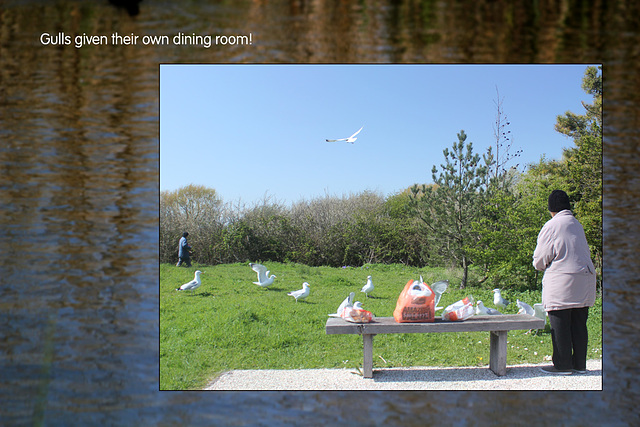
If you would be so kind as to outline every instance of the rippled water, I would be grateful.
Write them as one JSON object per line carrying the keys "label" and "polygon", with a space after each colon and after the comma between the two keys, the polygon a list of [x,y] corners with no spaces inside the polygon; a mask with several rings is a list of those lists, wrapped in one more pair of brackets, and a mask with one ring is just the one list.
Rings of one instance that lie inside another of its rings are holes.
{"label": "rippled water", "polygon": [[[549,423],[563,420],[570,425],[588,413],[590,424],[637,425],[638,415],[633,412],[639,397],[640,353],[637,346],[639,315],[632,308],[640,304],[637,255],[640,146],[638,8],[637,2],[528,2],[478,1],[458,6],[439,1],[367,0],[356,3],[313,0],[179,3],[145,0],[134,17],[104,1],[4,1],[0,15],[0,307],[0,424],[233,425],[249,420],[256,424],[339,423],[416,424],[434,420],[474,426],[492,420],[506,425],[533,419]],[[320,393],[258,393],[158,392],[158,347],[158,116],[159,64],[170,62],[559,62],[604,63],[605,94],[604,391],[584,393]],[[38,39],[43,32],[73,34],[172,34],[178,33],[251,34],[253,45],[204,48],[200,46],[41,46]]]}

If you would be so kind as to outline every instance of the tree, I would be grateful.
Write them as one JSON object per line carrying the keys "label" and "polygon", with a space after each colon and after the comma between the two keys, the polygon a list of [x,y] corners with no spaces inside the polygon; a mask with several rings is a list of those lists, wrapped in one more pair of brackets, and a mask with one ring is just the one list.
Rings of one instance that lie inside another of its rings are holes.
{"label": "tree", "polygon": [[602,263],[602,151],[602,71],[601,67],[587,67],[582,82],[582,89],[587,93],[593,96],[593,104],[581,103],[586,111],[582,116],[568,111],[563,115],[558,115],[555,130],[574,140],[575,147],[565,149],[563,154],[566,160],[569,179],[568,193],[574,205],[574,212],[584,227],[596,266],[600,271]]}
{"label": "tree", "polygon": [[500,98],[498,89],[496,88],[497,98],[494,102],[496,109],[496,117],[493,125],[495,145],[489,147],[484,158],[485,163],[489,170],[482,203],[479,207],[481,214],[472,224],[472,228],[479,237],[477,242],[467,248],[469,254],[473,256],[475,262],[483,266],[485,271],[485,276],[481,281],[491,278],[496,285],[504,286],[503,281],[521,283],[523,279],[522,271],[527,269],[520,266],[523,255],[520,244],[526,227],[522,227],[519,214],[516,210],[519,199],[518,193],[514,191],[515,183],[520,175],[517,166],[509,168],[508,163],[521,155],[522,150],[511,151],[514,137],[509,129],[511,123],[503,109],[504,98]]}
{"label": "tree", "polygon": [[218,211],[222,204],[221,200],[218,196],[216,190],[205,186],[191,184],[174,191],[162,191],[161,198],[165,208],[170,210],[175,214],[181,217],[188,222],[198,222],[213,211]]}
{"label": "tree", "polygon": [[222,201],[214,189],[199,185],[191,184],[174,191],[163,191],[160,195],[160,223],[161,259],[171,261],[177,258],[177,242],[184,231],[190,232],[189,241],[194,250],[194,258],[199,262],[212,262],[215,248],[212,242],[218,241],[217,236],[222,229],[224,214]]}
{"label": "tree", "polygon": [[547,209],[547,198],[553,189],[567,187],[567,170],[566,161],[550,161],[542,157],[538,163],[528,165],[527,173],[520,173],[513,168],[506,171],[506,186],[498,190],[492,185],[488,186],[479,219],[472,223],[473,230],[479,237],[479,241],[467,249],[476,263],[483,265],[485,269],[485,279],[491,279],[495,286],[535,289],[538,285],[538,272],[532,267],[531,258],[536,245],[537,236],[543,224],[551,218]]}
{"label": "tree", "polygon": [[510,122],[506,114],[503,109],[504,98],[501,98],[497,87],[496,88],[497,99],[494,102],[496,109],[496,118],[493,126],[495,142],[495,155],[493,155],[493,148],[490,146],[486,157],[492,158],[489,176],[491,179],[495,180],[497,185],[504,186],[507,175],[506,165],[511,160],[521,155],[522,149],[518,150],[514,153],[510,152],[513,144],[513,136],[509,128]]}
{"label": "tree", "polygon": [[459,141],[453,143],[452,152],[447,149],[443,150],[446,163],[440,165],[440,174],[434,164],[432,171],[432,177],[435,185],[428,187],[424,185],[420,188],[416,185],[412,186],[411,195],[413,203],[425,225],[438,241],[442,254],[451,257],[463,270],[463,276],[460,288],[465,288],[467,284],[469,266],[471,262],[468,252],[468,246],[477,240],[477,236],[471,228],[471,224],[478,216],[480,202],[488,170],[487,166],[480,166],[480,156],[473,153],[473,147],[471,142],[465,145],[467,136],[463,129],[457,136]]}

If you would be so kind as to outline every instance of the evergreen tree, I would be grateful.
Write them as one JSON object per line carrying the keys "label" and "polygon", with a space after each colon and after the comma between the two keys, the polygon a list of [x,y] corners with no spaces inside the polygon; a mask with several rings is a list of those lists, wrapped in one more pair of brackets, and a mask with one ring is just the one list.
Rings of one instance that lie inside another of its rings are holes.
{"label": "evergreen tree", "polygon": [[601,269],[602,259],[602,180],[602,71],[601,67],[588,67],[582,81],[582,89],[587,93],[593,96],[593,104],[582,102],[586,114],[578,115],[569,111],[558,117],[555,127],[556,131],[566,135],[574,140],[575,146],[564,151],[570,183],[567,191],[573,204],[574,212],[584,228],[597,269]]}
{"label": "evergreen tree", "polygon": [[444,150],[445,163],[440,165],[440,174],[434,164],[432,171],[433,186],[424,185],[420,188],[416,185],[411,188],[411,199],[421,218],[426,226],[439,244],[441,254],[448,257],[463,269],[463,276],[460,288],[466,287],[471,260],[468,253],[468,247],[478,239],[471,227],[472,222],[478,217],[479,205],[488,171],[487,166],[480,166],[480,156],[473,153],[473,147],[471,141],[465,145],[467,135],[462,129],[458,136],[458,142],[453,143],[452,151]]}
{"label": "evergreen tree", "polygon": [[527,270],[521,266],[523,257],[529,260],[531,255],[527,252],[522,252],[520,243],[527,227],[522,227],[519,214],[516,210],[519,198],[518,193],[514,191],[516,181],[520,175],[516,167],[509,167],[507,163],[521,155],[522,150],[511,151],[513,144],[513,135],[510,130],[510,122],[503,108],[503,99],[496,88],[497,98],[494,102],[496,109],[496,117],[493,125],[494,133],[494,145],[489,147],[483,159],[489,171],[482,203],[479,207],[481,214],[472,224],[472,229],[479,235],[479,240],[467,248],[468,253],[472,255],[476,263],[484,267],[485,275],[481,282],[491,277],[495,285],[505,286],[524,282],[522,272]]}

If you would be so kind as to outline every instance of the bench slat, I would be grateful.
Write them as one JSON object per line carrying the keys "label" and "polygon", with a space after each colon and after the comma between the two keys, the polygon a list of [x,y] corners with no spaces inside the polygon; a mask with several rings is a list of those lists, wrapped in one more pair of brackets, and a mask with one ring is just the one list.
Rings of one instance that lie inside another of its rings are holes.
{"label": "bench slat", "polygon": [[365,324],[350,323],[340,318],[329,318],[326,323],[326,334],[366,334],[413,333],[452,332],[497,331],[540,329],[545,327],[545,321],[536,317],[524,314],[506,314],[508,315],[486,316],[475,315],[463,321],[451,322],[436,318],[433,323],[396,323],[393,317],[376,317],[373,322]]}

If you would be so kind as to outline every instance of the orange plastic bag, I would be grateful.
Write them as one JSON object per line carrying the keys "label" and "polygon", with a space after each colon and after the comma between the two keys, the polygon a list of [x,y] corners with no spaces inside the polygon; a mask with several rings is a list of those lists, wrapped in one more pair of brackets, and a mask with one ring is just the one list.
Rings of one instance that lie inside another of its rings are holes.
{"label": "orange plastic bag", "polygon": [[393,314],[395,321],[400,323],[407,322],[434,322],[435,295],[429,286],[422,282],[410,280],[405,286],[398,299],[396,307]]}

